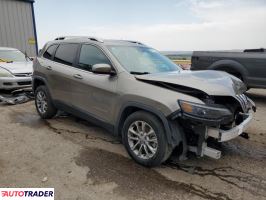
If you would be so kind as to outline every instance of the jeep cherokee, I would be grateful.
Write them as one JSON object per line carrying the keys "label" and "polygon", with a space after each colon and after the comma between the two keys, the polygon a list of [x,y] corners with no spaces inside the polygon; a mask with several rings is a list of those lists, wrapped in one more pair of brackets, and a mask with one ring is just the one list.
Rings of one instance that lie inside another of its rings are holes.
{"label": "jeep cherokee", "polygon": [[145,166],[158,166],[167,159],[174,150],[181,160],[186,158],[188,152],[194,152],[198,157],[207,156],[217,159],[221,157],[221,152],[208,146],[209,138],[218,142],[227,141],[241,135],[251,121],[255,105],[244,93],[246,88],[242,81],[224,72],[212,71],[201,71],[197,72],[185,71],[157,51],[139,42],[115,40],[102,40],[92,37],[59,37],[45,45],[34,62],[33,87],[35,94],[35,102],[37,111],[44,120],[54,117],[59,109],[90,121],[121,137],[124,145],[128,153],[136,162]]}

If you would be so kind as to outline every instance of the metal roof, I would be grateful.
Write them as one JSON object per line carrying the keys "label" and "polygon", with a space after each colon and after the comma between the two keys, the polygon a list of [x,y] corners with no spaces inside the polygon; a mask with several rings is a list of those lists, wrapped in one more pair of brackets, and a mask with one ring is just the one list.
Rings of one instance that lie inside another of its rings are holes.
{"label": "metal roof", "polygon": [[98,45],[104,46],[108,45],[125,46],[139,46],[146,47],[146,45],[139,42],[124,40],[100,40],[100,41],[93,39],[95,38],[88,37],[84,37],[85,36],[81,37],[75,37],[64,39],[59,39],[47,42],[48,46],[53,44],[68,43],[98,43]]}
{"label": "metal roof", "polygon": [[137,45],[142,45],[146,46],[142,43],[137,41],[127,40],[111,40],[101,39],[96,37],[86,36],[61,36],[54,39],[55,40],[64,41],[68,40],[80,42],[88,40],[96,42],[105,43],[110,43],[121,44],[125,43],[129,44],[129,43]]}

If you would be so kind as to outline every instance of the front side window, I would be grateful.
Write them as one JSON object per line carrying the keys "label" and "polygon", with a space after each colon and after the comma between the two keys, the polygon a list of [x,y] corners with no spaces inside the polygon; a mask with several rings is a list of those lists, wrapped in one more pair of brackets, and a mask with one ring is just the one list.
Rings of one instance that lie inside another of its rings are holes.
{"label": "front side window", "polygon": [[54,58],[54,61],[67,65],[72,65],[74,62],[76,55],[78,47],[78,44],[60,44],[56,51]]}
{"label": "front side window", "polygon": [[83,69],[84,70],[91,71],[93,65],[98,64],[107,64],[111,65],[110,61],[100,49],[92,45],[83,45],[80,52],[80,56],[78,64],[79,68]]}
{"label": "front side window", "polygon": [[0,50],[0,62],[23,62],[28,61],[26,56],[21,51],[17,50]]}
{"label": "front side window", "polygon": [[128,72],[135,73],[155,73],[164,72],[179,71],[182,69],[179,67],[169,59],[166,57],[162,55],[157,51],[153,49],[148,47],[138,46],[120,46],[116,45],[118,46],[110,46],[108,47],[111,52],[117,59],[120,63]]}
{"label": "front side window", "polygon": [[58,45],[52,45],[50,46],[49,46],[43,55],[43,57],[51,60],[54,53]]}

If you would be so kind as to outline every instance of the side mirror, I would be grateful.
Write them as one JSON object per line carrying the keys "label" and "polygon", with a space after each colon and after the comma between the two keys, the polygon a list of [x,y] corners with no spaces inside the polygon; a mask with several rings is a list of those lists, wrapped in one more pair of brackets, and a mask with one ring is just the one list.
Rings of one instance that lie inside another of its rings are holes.
{"label": "side mirror", "polygon": [[115,75],[115,73],[112,69],[112,67],[108,64],[96,64],[92,66],[92,72],[98,74],[106,74]]}

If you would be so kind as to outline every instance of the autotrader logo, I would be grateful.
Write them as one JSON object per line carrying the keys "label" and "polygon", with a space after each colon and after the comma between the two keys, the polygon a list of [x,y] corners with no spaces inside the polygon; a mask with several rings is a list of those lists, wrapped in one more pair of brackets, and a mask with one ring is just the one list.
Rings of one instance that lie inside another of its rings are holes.
{"label": "autotrader logo", "polygon": [[0,188],[0,200],[37,200],[35,199],[42,200],[54,200],[54,188]]}

